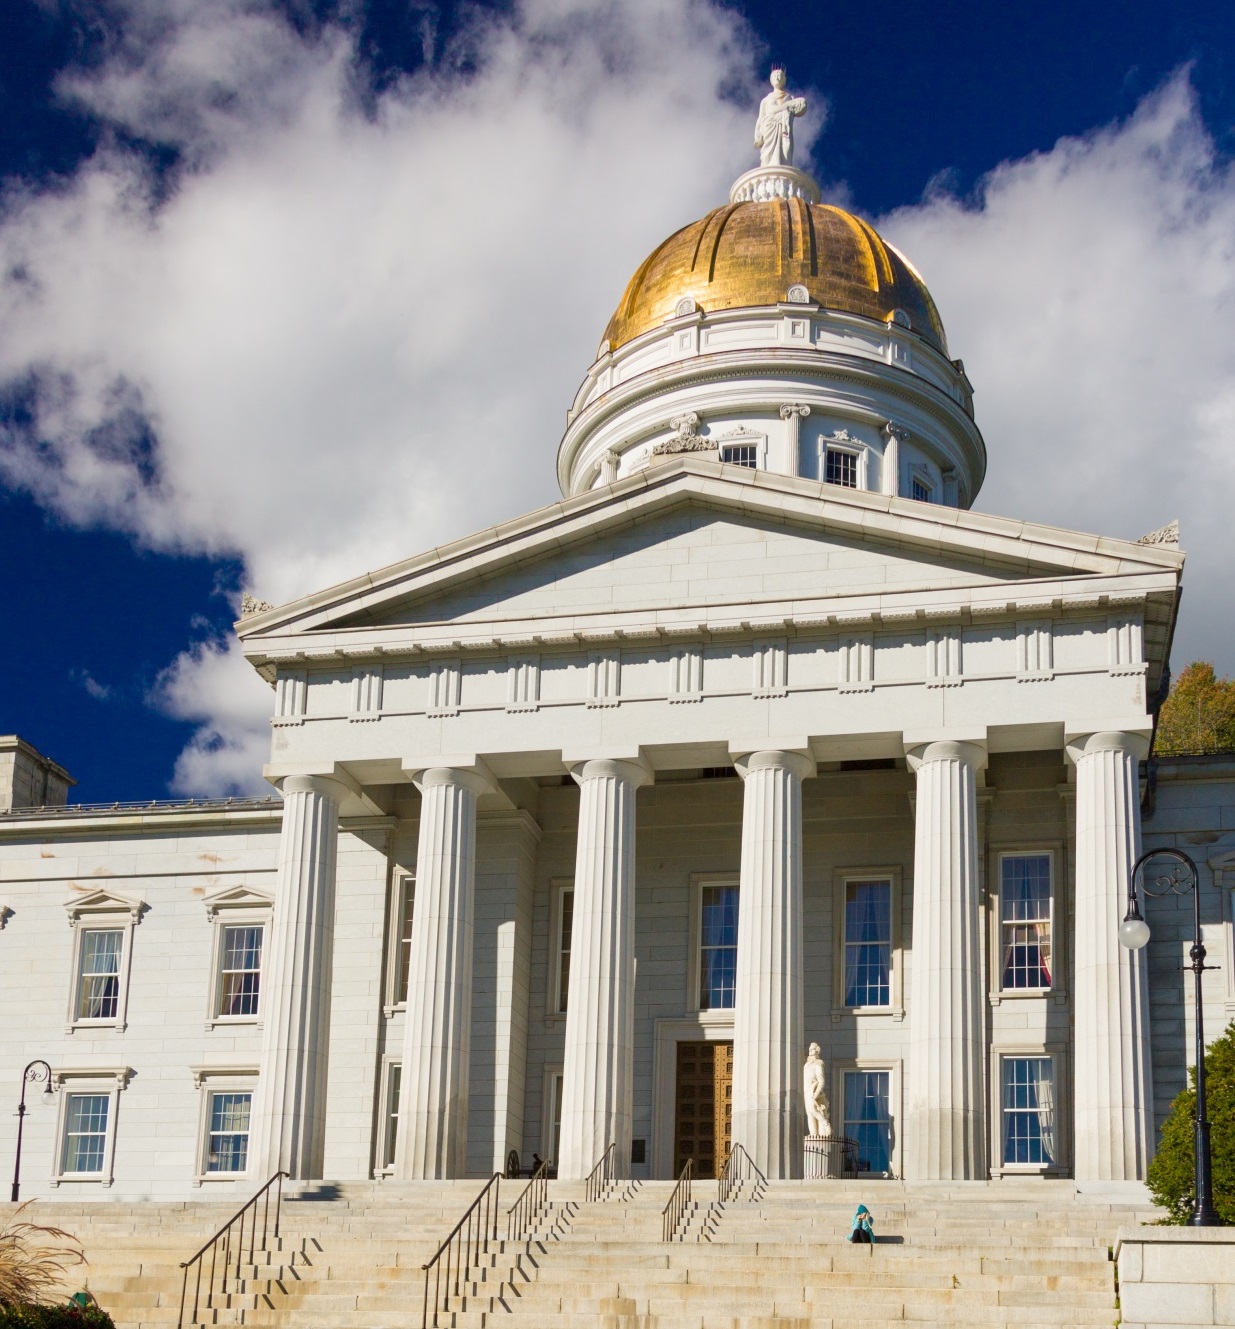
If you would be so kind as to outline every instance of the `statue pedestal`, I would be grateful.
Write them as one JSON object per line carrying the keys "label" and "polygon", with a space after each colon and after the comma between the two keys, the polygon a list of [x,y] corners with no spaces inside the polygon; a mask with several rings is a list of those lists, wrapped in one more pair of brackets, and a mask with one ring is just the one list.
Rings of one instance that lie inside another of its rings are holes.
{"label": "statue pedestal", "polygon": [[848,1137],[831,1135],[825,1136],[808,1136],[804,1139],[804,1162],[803,1177],[807,1180],[852,1178],[857,1176],[857,1155],[856,1142]]}
{"label": "statue pedestal", "polygon": [[819,204],[821,197],[819,186],[809,174],[792,166],[770,166],[755,168],[743,174],[731,187],[730,203],[768,201],[791,198],[801,198],[810,203]]}

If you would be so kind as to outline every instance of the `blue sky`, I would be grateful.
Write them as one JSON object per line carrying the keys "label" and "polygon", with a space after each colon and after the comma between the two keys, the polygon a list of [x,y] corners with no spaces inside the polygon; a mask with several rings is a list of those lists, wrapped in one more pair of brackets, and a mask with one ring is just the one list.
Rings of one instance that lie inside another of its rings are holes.
{"label": "blue sky", "polygon": [[700,0],[528,0],[518,5],[268,3],[264,0],[7,0],[0,22],[0,550],[6,569],[1,731],[19,733],[76,774],[83,802],[253,787],[269,698],[227,646],[239,589],[282,600],[554,498],[552,461],[566,406],[627,275],[656,240],[716,203],[750,156],[748,124],[772,58],[809,97],[812,164],[829,195],[876,221],[922,268],[974,383],[992,468],[979,508],[1131,537],[1180,515],[1191,564],[1175,665],[1201,654],[1233,673],[1226,518],[1235,484],[1235,308],[1235,18],[1230,4],[710,4]]}

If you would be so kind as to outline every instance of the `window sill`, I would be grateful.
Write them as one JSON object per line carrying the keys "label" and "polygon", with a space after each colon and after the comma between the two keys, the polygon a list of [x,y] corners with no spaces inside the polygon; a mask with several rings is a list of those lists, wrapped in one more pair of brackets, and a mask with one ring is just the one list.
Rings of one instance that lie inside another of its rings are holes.
{"label": "window sill", "polygon": [[391,1019],[394,1015],[405,1013],[407,1008],[406,1001],[392,1004],[385,1004],[382,1009],[384,1018]]}
{"label": "window sill", "polygon": [[65,1173],[54,1177],[50,1183],[55,1186],[84,1183],[100,1185],[110,1187],[113,1183],[113,1178],[100,1173],[93,1173],[73,1174]]}
{"label": "window sill", "polygon": [[832,1011],[832,1021],[837,1024],[843,1016],[880,1017],[889,1017],[898,1022],[903,1020],[905,1014],[903,1006],[844,1006],[834,1007]]}
{"label": "window sill", "polygon": [[260,1030],[262,1026],[261,1016],[217,1016],[207,1020],[204,1025],[207,1031],[219,1027],[234,1028],[239,1027]]}
{"label": "window sill", "polygon": [[199,1174],[193,1178],[193,1186],[200,1186],[220,1182],[251,1181],[251,1173],[246,1170],[234,1172],[214,1172]]}
{"label": "window sill", "polygon": [[1024,988],[1003,990],[990,994],[990,1001],[992,1005],[998,1005],[1005,1001],[1014,1001],[1050,998],[1060,995],[1054,988],[1039,988],[1035,989]]}
{"label": "window sill", "polygon": [[79,1032],[107,1030],[113,1030],[123,1033],[127,1028],[127,1021],[115,1019],[95,1020],[83,1019],[66,1023],[65,1032],[70,1035]]}
{"label": "window sill", "polygon": [[687,1013],[688,1017],[692,1017],[698,1021],[701,1026],[710,1027],[732,1027],[735,1019],[735,1008],[714,1008],[705,1010],[696,1009]]}

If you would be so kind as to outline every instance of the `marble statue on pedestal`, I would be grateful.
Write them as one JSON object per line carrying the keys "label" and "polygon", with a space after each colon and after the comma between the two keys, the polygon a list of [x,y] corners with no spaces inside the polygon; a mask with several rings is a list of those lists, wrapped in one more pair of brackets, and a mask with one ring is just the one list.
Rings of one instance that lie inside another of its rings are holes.
{"label": "marble statue on pedestal", "polygon": [[803,1073],[803,1088],[809,1137],[826,1137],[831,1135],[828,1098],[826,1088],[826,1073],[819,1043],[810,1043]]}
{"label": "marble statue on pedestal", "polygon": [[803,114],[808,107],[804,98],[792,96],[785,91],[786,74],[782,68],[772,70],[770,79],[773,91],[764,97],[760,105],[753,146],[760,149],[761,166],[791,166],[793,161],[793,118]]}

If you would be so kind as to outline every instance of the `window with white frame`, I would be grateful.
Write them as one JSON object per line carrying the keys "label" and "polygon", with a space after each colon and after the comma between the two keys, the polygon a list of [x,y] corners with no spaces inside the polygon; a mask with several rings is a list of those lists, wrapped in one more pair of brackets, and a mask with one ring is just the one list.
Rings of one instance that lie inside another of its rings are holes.
{"label": "window with white frame", "polygon": [[573,921],[574,890],[572,885],[557,886],[556,903],[555,946],[555,966],[552,1007],[553,1014],[566,1014],[569,995],[570,967]]}
{"label": "window with white frame", "polygon": [[66,1093],[60,1169],[61,1176],[102,1177],[105,1166],[111,1109],[111,1094],[107,1092],[70,1091]]}
{"label": "window with white frame", "polygon": [[248,1169],[252,1092],[248,1090],[220,1089],[208,1091],[207,1123],[203,1172],[209,1175],[243,1175]]}
{"label": "window with white frame", "polygon": [[892,1073],[890,1069],[857,1068],[843,1071],[843,1133],[857,1142],[859,1171],[866,1173],[891,1173],[893,1143],[891,1102],[892,1086]]}
{"label": "window with white frame", "polygon": [[720,460],[725,463],[752,468],[758,468],[758,444],[736,444],[722,445],[720,452]]}
{"label": "window with white frame", "polygon": [[1052,857],[1050,853],[1007,853],[1000,856],[1000,944],[999,968],[1001,988],[1006,991],[1045,991],[1052,987]]}
{"label": "window with white frame", "polygon": [[1054,1062],[1051,1056],[1005,1056],[1001,1058],[1001,1155],[1004,1166],[1051,1166],[1057,1155]]}
{"label": "window with white frame", "polygon": [[415,877],[402,869],[395,872],[392,882],[390,938],[391,942],[389,965],[389,990],[387,996],[387,1008],[393,1008],[405,1005],[410,981],[415,895]]}
{"label": "window with white frame", "polygon": [[702,884],[699,893],[699,1010],[733,1009],[735,1005],[739,893],[737,883]]}
{"label": "window with white frame", "polygon": [[207,1028],[220,1024],[254,1023],[261,1013],[261,974],[267,927],[273,903],[269,895],[241,884],[214,892],[205,899],[208,916],[213,926],[213,975],[207,1014]]}
{"label": "window with white frame", "polygon": [[852,488],[858,488],[859,472],[859,454],[852,449],[830,446],[825,446],[823,458],[823,480],[827,483]]}
{"label": "window with white frame", "polygon": [[245,923],[222,926],[220,942],[220,962],[217,986],[218,999],[215,1014],[218,1018],[241,1017],[255,1017],[258,1013],[260,997],[260,980],[264,933],[264,925]]}
{"label": "window with white frame", "polygon": [[556,1169],[559,1161],[564,1079],[561,1069],[548,1072],[546,1101],[549,1108],[546,1118],[543,1143],[550,1163]]}
{"label": "window with white frame", "polygon": [[886,1007],[892,1005],[893,950],[892,943],[892,881],[888,879],[846,879],[844,883],[844,991],[843,1004],[848,1007]]}
{"label": "window with white frame", "polygon": [[57,1186],[64,1182],[93,1182],[108,1186],[112,1184],[119,1093],[127,1084],[132,1072],[129,1068],[111,1070],[91,1068],[78,1070],[58,1070],[53,1073],[54,1084],[59,1091],[59,1107],[56,1136],[55,1168],[52,1183]]}
{"label": "window with white frame", "polygon": [[125,931],[123,927],[107,928],[85,927],[80,932],[77,992],[74,1015],[75,1021],[117,1021],[119,1017],[120,992]]}
{"label": "window with white frame", "polygon": [[398,1139],[399,1112],[401,1085],[401,1063],[391,1062],[387,1064],[382,1111],[383,1126],[381,1139],[382,1143],[380,1165],[385,1172],[394,1169]]}

